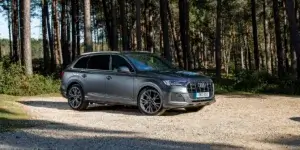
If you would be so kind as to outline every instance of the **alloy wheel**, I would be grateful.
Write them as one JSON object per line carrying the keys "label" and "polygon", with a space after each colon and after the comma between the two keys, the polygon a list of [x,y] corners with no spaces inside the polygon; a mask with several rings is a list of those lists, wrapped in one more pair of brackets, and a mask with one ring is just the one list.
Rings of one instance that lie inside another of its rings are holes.
{"label": "alloy wheel", "polygon": [[71,87],[68,93],[69,103],[71,107],[77,109],[79,106],[80,108],[80,106],[82,102],[82,95],[81,91],[78,87],[74,86],[72,87]]}
{"label": "alloy wheel", "polygon": [[159,112],[161,110],[162,106],[162,101],[159,93],[155,90],[152,89],[148,89],[141,93],[139,104],[142,111],[143,111],[148,114],[155,114]]}

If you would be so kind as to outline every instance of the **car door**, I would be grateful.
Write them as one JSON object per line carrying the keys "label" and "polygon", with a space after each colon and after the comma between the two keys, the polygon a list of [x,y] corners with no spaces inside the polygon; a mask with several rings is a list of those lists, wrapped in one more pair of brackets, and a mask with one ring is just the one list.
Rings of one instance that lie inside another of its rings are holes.
{"label": "car door", "polygon": [[[111,68],[112,72],[105,77],[107,77],[106,82],[106,90],[107,96],[118,101],[126,103],[133,103],[134,87],[134,78],[135,76],[133,67],[128,63],[128,61],[121,56],[116,54],[117,55],[111,55]],[[119,73],[118,68],[122,66],[124,66],[129,68],[130,72],[120,72]]]}
{"label": "car door", "polygon": [[87,96],[89,100],[97,100],[101,101],[102,100],[106,100],[106,75],[108,71],[109,73],[110,55],[100,54],[96,55],[94,55],[90,57],[85,74],[83,74],[83,75],[85,79],[85,84]]}

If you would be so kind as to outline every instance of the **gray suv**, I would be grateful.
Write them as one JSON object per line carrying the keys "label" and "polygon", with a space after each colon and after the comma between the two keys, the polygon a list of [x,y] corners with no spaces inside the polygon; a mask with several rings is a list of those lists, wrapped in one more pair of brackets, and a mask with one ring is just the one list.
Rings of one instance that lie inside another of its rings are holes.
{"label": "gray suv", "polygon": [[209,77],[192,72],[185,71],[177,68],[167,61],[151,53],[145,52],[92,52],[83,54],[80,56],[62,72],[61,88],[61,92],[64,97],[68,99],[68,103],[71,108],[75,110],[83,110],[87,108],[90,103],[118,105],[130,105],[137,106],[141,112],[146,115],[162,115],[166,110],[176,108],[184,108],[188,111],[200,111],[204,106],[209,105],[215,102],[214,86],[213,82]]}

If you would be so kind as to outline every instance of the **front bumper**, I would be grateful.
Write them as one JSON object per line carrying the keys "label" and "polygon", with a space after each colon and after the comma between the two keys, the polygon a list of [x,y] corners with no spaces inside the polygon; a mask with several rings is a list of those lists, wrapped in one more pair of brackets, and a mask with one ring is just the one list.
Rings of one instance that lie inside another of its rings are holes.
{"label": "front bumper", "polygon": [[191,93],[188,93],[187,89],[184,87],[171,87],[168,91],[164,92],[163,96],[164,102],[164,108],[169,109],[176,108],[180,108],[193,107],[209,105],[215,103],[216,101],[214,93],[214,91],[211,92],[209,97],[204,98],[200,98],[196,99],[192,98]]}

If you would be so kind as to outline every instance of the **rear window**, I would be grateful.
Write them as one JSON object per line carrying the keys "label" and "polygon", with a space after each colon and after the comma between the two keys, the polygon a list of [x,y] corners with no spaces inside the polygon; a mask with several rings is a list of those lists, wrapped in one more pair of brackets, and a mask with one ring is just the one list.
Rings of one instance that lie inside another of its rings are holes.
{"label": "rear window", "polygon": [[80,58],[74,66],[74,68],[78,68],[83,69],[87,68],[87,63],[90,57],[83,57],[81,58]]}
{"label": "rear window", "polygon": [[88,64],[88,69],[92,69],[105,70],[109,70],[109,68],[110,56],[108,55],[95,55],[97,56],[92,56],[89,61]]}

